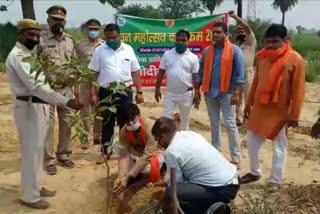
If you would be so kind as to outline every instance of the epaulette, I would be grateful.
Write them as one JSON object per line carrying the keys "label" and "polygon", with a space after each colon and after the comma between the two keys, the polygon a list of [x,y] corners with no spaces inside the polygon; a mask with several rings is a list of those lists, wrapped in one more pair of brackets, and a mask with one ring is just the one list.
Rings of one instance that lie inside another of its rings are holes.
{"label": "epaulette", "polygon": [[73,39],[73,36],[70,34],[64,32],[63,35],[63,36],[67,37],[71,39]]}

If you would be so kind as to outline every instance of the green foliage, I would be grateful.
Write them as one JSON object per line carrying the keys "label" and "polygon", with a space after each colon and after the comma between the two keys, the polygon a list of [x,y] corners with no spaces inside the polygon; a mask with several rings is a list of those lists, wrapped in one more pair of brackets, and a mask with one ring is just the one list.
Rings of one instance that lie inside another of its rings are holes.
{"label": "green foliage", "polygon": [[192,13],[199,13],[204,12],[201,7],[202,7],[201,3],[197,0],[191,0],[187,1],[183,0],[160,0],[160,4],[159,8],[161,13],[163,14],[164,18],[171,19],[175,19],[191,17]]}
{"label": "green foliage", "polygon": [[294,35],[291,40],[293,49],[295,50],[302,55],[302,56],[306,61],[306,77],[305,77],[307,82],[317,82],[319,81],[320,71],[320,51],[319,49],[320,39],[317,35],[307,34],[305,35],[301,34],[297,34],[299,35]]}
{"label": "green foliage", "polygon": [[17,28],[11,23],[9,22],[5,24],[0,24],[0,62],[4,62],[8,55],[11,50],[15,44],[17,40]]}
{"label": "green foliage", "polygon": [[205,8],[209,10],[211,15],[213,14],[213,10],[214,11],[216,7],[220,6],[220,4],[224,1],[222,0],[201,0],[201,1]]}
{"label": "green foliage", "polygon": [[5,64],[4,63],[0,63],[0,72],[5,72],[6,71]]}
{"label": "green foliage", "polygon": [[125,0],[99,0],[99,2],[101,2],[103,4],[107,3],[111,5],[112,7],[117,9],[118,8],[124,4],[125,2]]}
{"label": "green foliage", "polygon": [[284,13],[292,9],[298,2],[298,0],[274,0],[274,3],[273,1],[272,5],[275,9],[280,8],[281,12]]}
{"label": "green foliage", "polygon": [[159,9],[155,8],[154,7],[150,5],[146,5],[144,6],[140,4],[131,4],[131,5],[120,7],[118,10],[119,13],[122,14],[134,16],[148,18],[152,18],[159,19],[163,18],[163,16],[160,12]]}
{"label": "green foliage", "polygon": [[257,40],[257,49],[262,49],[265,45],[265,41],[264,36],[267,29],[271,24],[271,21],[269,20],[262,20],[258,18],[259,19],[253,20],[248,20],[248,23],[254,33]]}

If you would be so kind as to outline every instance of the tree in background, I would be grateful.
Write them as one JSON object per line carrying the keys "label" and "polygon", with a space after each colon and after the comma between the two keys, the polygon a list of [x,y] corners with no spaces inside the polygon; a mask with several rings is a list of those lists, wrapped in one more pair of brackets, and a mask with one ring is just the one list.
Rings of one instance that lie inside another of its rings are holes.
{"label": "tree in background", "polygon": [[155,8],[151,5],[147,5],[143,6],[140,4],[130,4],[132,5],[125,6],[118,8],[118,13],[126,15],[137,16],[137,17],[152,18],[159,19],[163,18],[163,16],[160,12],[159,9]]}
{"label": "tree in background", "polygon": [[34,8],[33,0],[21,0],[21,4],[22,8],[23,18],[36,19]]}
{"label": "tree in background", "polygon": [[8,57],[7,56],[15,44],[17,39],[17,28],[13,24],[8,22],[9,23],[4,24],[0,24],[0,63],[6,61],[4,60]]}
{"label": "tree in background", "polygon": [[215,8],[219,6],[223,1],[224,0],[201,0],[203,5],[210,11],[210,15],[212,15],[214,10],[215,10]]}
{"label": "tree in background", "polygon": [[242,4],[243,6],[242,2],[243,4],[242,0],[234,0],[234,3],[237,4],[237,16],[241,18],[242,18]]}
{"label": "tree in background", "polygon": [[286,24],[285,23],[285,13],[292,9],[298,2],[298,0],[274,0],[274,3],[273,1],[272,5],[275,9],[280,8],[280,9],[282,13],[282,25]]}
{"label": "tree in background", "polygon": [[[34,3],[33,5],[34,0],[21,0],[21,4],[22,8],[23,18],[36,19],[34,8]],[[113,8],[117,8],[116,9],[121,6],[125,3],[125,0],[98,0],[103,4],[107,3],[110,4]]]}
{"label": "tree in background", "polygon": [[191,17],[192,13],[199,13],[204,12],[201,7],[202,7],[201,2],[198,0],[188,0],[190,1],[182,0],[160,0],[160,4],[159,9],[162,14],[163,14],[164,18],[171,19],[173,19]]}

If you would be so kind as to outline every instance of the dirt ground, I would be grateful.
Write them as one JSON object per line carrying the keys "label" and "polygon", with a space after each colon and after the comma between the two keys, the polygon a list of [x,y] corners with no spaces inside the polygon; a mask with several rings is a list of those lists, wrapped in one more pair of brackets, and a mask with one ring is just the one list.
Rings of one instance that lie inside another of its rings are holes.
{"label": "dirt ground", "polygon": [[[20,163],[20,149],[15,126],[13,119],[13,100],[4,73],[0,73],[0,190],[0,214],[23,214],[28,213],[63,214],[75,212],[79,214],[101,214],[106,213],[106,169],[104,165],[96,166],[95,161],[96,157],[99,153],[99,147],[93,146],[85,151],[81,150],[79,142],[73,141],[73,159],[76,163],[76,167],[72,169],[66,169],[58,166],[58,173],[52,177],[43,172],[43,185],[50,189],[56,189],[57,193],[56,197],[50,198],[48,200],[52,206],[48,210],[40,211],[34,210],[21,206],[19,202],[20,194],[20,175],[19,171]],[[291,201],[290,207],[294,210],[296,205],[309,204],[308,210],[300,213],[319,212],[319,185],[320,181],[319,172],[319,142],[311,139],[308,135],[312,124],[316,118],[316,113],[320,106],[320,96],[319,98],[320,85],[314,84],[307,84],[306,97],[301,119],[301,127],[289,131],[289,149],[286,167],[285,182],[285,188],[280,193],[291,198],[287,200]],[[272,158],[272,143],[266,142],[261,154],[262,178],[258,184],[254,184],[243,186],[240,191],[240,195],[261,189],[269,175]],[[209,141],[210,137],[209,118],[203,101],[199,110],[194,110],[192,114],[191,129],[203,134]],[[157,104],[153,97],[153,90],[150,90],[145,93],[145,102],[141,107],[142,114],[146,117],[154,119],[162,114],[162,104]],[[246,149],[242,145],[242,158],[240,174],[244,174],[248,172],[249,168],[249,163]],[[223,132],[223,154],[228,158],[230,157],[228,149],[226,132]],[[117,162],[114,160],[110,162],[112,177],[115,178],[117,171]],[[145,197],[145,194],[138,194],[133,200],[139,201],[139,197]],[[242,204],[241,197],[237,197],[235,204]],[[245,136],[242,131],[241,139]],[[288,208],[287,213],[290,213]]]}

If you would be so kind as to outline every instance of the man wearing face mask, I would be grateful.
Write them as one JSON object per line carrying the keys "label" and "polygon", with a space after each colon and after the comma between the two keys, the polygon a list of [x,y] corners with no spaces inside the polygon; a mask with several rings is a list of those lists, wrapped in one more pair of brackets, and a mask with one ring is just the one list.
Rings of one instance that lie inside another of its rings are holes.
{"label": "man wearing face mask", "polygon": [[246,100],[247,100],[249,93],[249,89],[250,89],[254,74],[254,68],[253,68],[256,49],[257,43],[254,33],[248,24],[242,19],[235,14],[234,11],[230,11],[229,16],[235,20],[237,22],[238,26],[238,34],[236,38],[237,45],[242,49],[244,57],[246,69],[246,78],[245,83],[243,87],[243,89],[240,94],[240,101],[238,105],[236,105],[236,122],[238,126],[242,125],[243,123],[243,112]]}
{"label": "man wearing face mask", "polygon": [[[71,158],[71,129],[67,120],[67,115],[71,112],[66,108],[57,106],[50,106],[50,119],[46,142],[45,157],[45,169],[49,175],[53,175],[57,173],[56,164],[56,158],[61,164],[63,166],[67,168],[73,168],[74,164]],[[66,16],[67,12],[65,8],[58,5],[50,7],[47,11],[48,17],[47,21],[49,29],[41,32],[39,51],[44,51],[48,53],[52,61],[57,65],[62,65],[70,58],[76,55],[74,48],[72,37],[70,35],[63,32],[66,21]],[[54,155],[54,128],[55,110],[57,107],[57,111],[59,120],[59,140],[56,155]],[[62,85],[54,85],[53,89],[62,94],[70,98],[73,96],[71,90],[66,88]]]}
{"label": "man wearing face mask", "polygon": [[[109,96],[112,92],[108,88],[111,82],[124,82],[128,88],[126,95],[118,93],[113,96],[117,99],[114,103],[117,108],[116,114],[108,110],[104,111],[101,116],[103,117],[102,126],[102,138],[101,143],[103,147],[103,151],[107,151],[106,143],[109,143],[114,133],[115,120],[121,129],[125,123],[124,116],[126,109],[123,107],[131,103],[133,95],[131,89],[132,84],[135,84],[136,90],[135,100],[137,104],[144,102],[140,78],[140,66],[132,47],[120,41],[120,29],[118,25],[114,24],[109,24],[105,26],[104,31],[106,43],[96,48],[88,67],[90,69],[96,73],[97,81],[99,85],[99,93],[96,89],[96,85],[91,87],[91,101],[93,105],[97,105],[98,100],[102,100]],[[101,154],[96,161],[97,164],[102,164],[105,160],[105,154]]]}
{"label": "man wearing face mask", "polygon": [[[75,49],[78,57],[84,61],[89,64],[93,54],[95,48],[102,44],[104,41],[101,39],[99,37],[101,25],[99,21],[95,19],[89,19],[85,24],[87,36],[87,39],[82,40],[77,43]],[[90,85],[84,85],[80,87],[79,99],[86,107],[80,112],[83,123],[87,132],[93,135],[93,139],[95,143],[99,144],[100,134],[101,136],[101,121],[97,120],[93,128],[90,120],[89,122],[87,118],[89,112],[94,112],[95,106],[91,104]],[[83,149],[86,149],[91,142],[89,140],[88,144],[82,146]],[[91,139],[91,136],[88,138]]]}
{"label": "man wearing face mask", "polygon": [[158,182],[160,178],[160,169],[163,163],[163,158],[161,155],[162,151],[158,149],[158,145],[151,133],[151,129],[153,125],[153,121],[142,116],[137,105],[133,104],[129,104],[126,109],[127,110],[124,115],[125,123],[124,127],[120,131],[119,137],[120,141],[120,145],[119,172],[118,176],[114,183],[114,194],[118,195],[126,188],[129,181],[141,174],[149,174],[148,182]]}
{"label": "man wearing face mask", "polygon": [[155,98],[158,103],[161,98],[161,94],[160,89],[161,84],[164,74],[166,74],[166,97],[164,103],[163,115],[172,119],[176,105],[178,105],[181,119],[180,126],[180,130],[188,130],[189,128],[190,114],[192,109],[193,103],[193,83],[197,78],[198,71],[199,67],[199,60],[197,56],[191,52],[188,48],[188,42],[190,38],[190,33],[185,30],[181,30],[176,33],[176,39],[175,48],[165,52],[161,59],[159,72],[157,76],[157,79],[155,91]]}
{"label": "man wearing face mask", "polygon": [[287,30],[285,26],[278,24],[272,24],[265,33],[266,47],[257,53],[257,64],[254,78],[245,109],[244,115],[248,120],[247,142],[248,156],[250,161],[251,171],[241,178],[242,184],[258,181],[261,177],[261,170],[259,162],[259,152],[266,138],[273,141],[273,151],[272,166],[269,181],[269,185],[275,190],[280,187],[283,181],[285,164],[286,160],[288,143],[287,142],[286,127],[297,127],[304,100],[305,92],[305,64],[304,60],[297,52],[292,49],[290,41],[287,40]]}
{"label": "man wearing face mask", "polygon": [[55,191],[51,191],[41,186],[41,173],[42,169],[44,148],[49,116],[49,104],[57,105],[63,107],[78,110],[84,105],[74,100],[71,100],[50,88],[50,86],[44,83],[44,76],[40,75],[36,81],[34,75],[30,74],[30,64],[22,61],[24,58],[30,56],[33,49],[39,43],[40,31],[40,26],[35,20],[27,19],[20,20],[17,25],[18,35],[18,41],[8,56],[6,64],[7,75],[11,91],[16,96],[15,103],[14,117],[20,142],[21,164],[22,204],[29,207],[39,209],[45,209],[49,207],[49,203],[41,199],[41,197],[51,197],[55,195]]}

